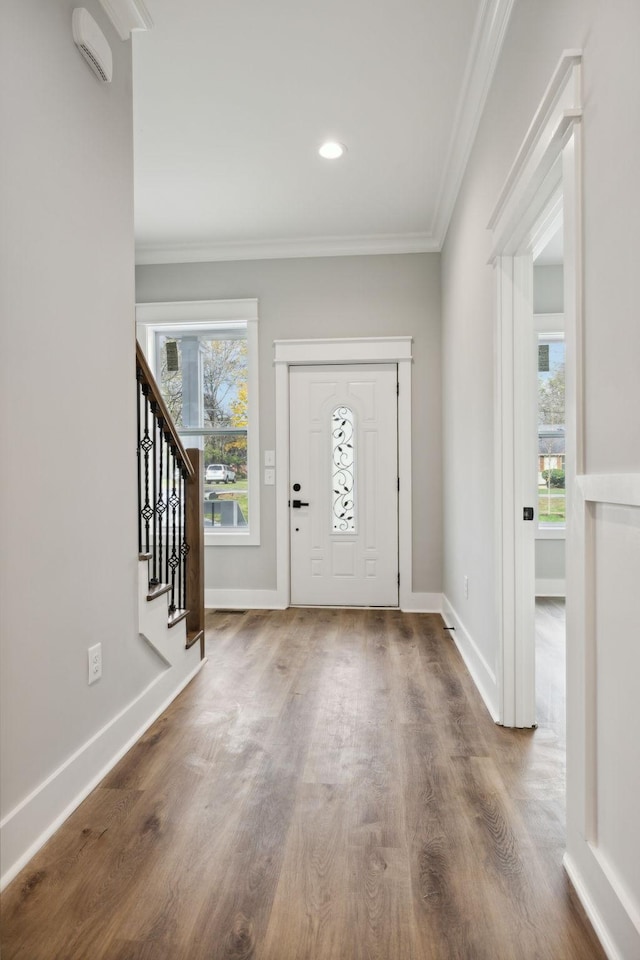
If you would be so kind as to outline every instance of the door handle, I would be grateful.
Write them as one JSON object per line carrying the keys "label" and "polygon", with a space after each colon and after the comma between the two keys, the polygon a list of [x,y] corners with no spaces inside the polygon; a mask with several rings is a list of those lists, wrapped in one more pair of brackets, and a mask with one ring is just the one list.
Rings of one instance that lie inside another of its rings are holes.
{"label": "door handle", "polygon": [[310,504],[297,499],[293,499],[295,500],[292,500],[292,508],[297,508],[295,509],[305,506],[309,506]]}

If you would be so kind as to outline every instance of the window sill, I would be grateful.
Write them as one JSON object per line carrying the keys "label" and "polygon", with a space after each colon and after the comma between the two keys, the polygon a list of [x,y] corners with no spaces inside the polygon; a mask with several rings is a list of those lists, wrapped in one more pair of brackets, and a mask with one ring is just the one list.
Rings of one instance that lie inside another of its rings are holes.
{"label": "window sill", "polygon": [[260,545],[260,538],[258,533],[245,532],[241,533],[236,532],[232,533],[216,533],[205,531],[205,538],[204,536],[205,547],[232,546],[255,546]]}
{"label": "window sill", "polygon": [[535,539],[540,540],[566,540],[566,526],[559,527],[561,528],[547,527],[548,528],[538,527],[535,535]]}

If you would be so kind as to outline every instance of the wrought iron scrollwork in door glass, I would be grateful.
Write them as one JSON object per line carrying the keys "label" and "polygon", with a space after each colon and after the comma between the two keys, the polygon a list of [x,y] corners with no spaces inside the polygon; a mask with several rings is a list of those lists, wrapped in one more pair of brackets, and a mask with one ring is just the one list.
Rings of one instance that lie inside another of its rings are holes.
{"label": "wrought iron scrollwork in door glass", "polygon": [[355,515],[355,438],[353,410],[346,406],[340,406],[333,411],[331,424],[332,452],[332,501],[333,507],[332,528],[334,533],[355,533],[356,528]]}

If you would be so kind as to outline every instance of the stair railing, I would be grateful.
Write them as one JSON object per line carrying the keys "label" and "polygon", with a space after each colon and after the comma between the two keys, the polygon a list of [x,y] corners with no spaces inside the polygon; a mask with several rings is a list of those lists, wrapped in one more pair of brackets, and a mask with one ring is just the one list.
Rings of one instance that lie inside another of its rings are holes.
{"label": "stair railing", "polygon": [[196,448],[185,449],[139,343],[136,347],[137,409],[138,437],[138,537],[139,553],[149,558],[150,590],[160,589],[164,584],[170,588],[169,609],[169,623],[172,625],[187,617],[187,647],[200,640],[200,655],[204,656],[204,521],[203,514],[204,484],[202,451]]}

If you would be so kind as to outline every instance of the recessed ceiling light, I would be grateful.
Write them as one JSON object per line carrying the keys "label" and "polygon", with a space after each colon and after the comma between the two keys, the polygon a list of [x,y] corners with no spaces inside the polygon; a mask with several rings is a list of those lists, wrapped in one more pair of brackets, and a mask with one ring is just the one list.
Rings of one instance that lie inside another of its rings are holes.
{"label": "recessed ceiling light", "polygon": [[346,147],[342,144],[335,141],[328,141],[323,143],[318,152],[324,159],[338,159],[345,153]]}

